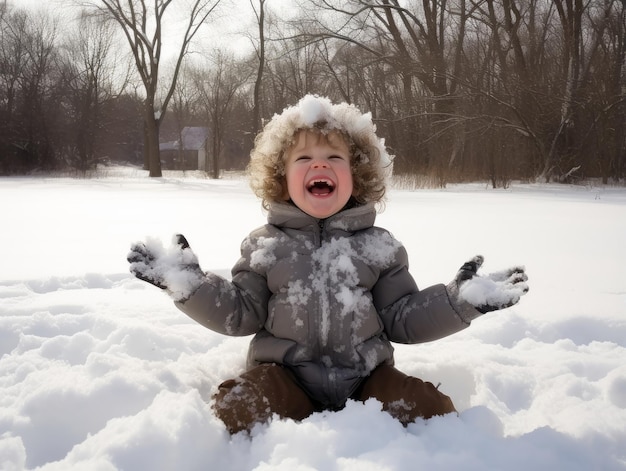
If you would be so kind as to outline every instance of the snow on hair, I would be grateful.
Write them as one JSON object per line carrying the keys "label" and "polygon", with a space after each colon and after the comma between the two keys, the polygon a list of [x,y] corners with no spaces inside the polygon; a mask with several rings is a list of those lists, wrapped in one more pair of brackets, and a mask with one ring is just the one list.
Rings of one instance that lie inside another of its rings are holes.
{"label": "snow on hair", "polygon": [[265,209],[273,202],[281,201],[286,193],[285,166],[284,153],[293,145],[297,133],[303,130],[309,130],[327,135],[332,132],[337,132],[344,138],[351,151],[352,157],[351,161],[355,198],[359,203],[382,202],[385,192],[386,180],[391,170],[392,157],[386,151],[384,141],[376,135],[376,127],[372,121],[371,113],[362,113],[353,105],[347,103],[333,104],[328,98],[315,95],[306,95],[296,105],[285,108],[281,114],[275,114],[255,139],[255,145],[251,153],[249,167],[250,185],[256,195],[262,199]]}

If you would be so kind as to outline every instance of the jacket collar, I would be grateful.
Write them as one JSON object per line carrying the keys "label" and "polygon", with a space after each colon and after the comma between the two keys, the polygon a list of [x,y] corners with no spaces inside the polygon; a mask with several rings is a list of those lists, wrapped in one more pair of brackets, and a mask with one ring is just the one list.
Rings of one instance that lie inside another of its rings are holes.
{"label": "jacket collar", "polygon": [[302,230],[318,231],[322,228],[327,231],[332,232],[336,231],[349,232],[353,232],[372,227],[375,221],[376,213],[374,203],[365,204],[342,210],[326,219],[317,219],[305,213],[296,206],[291,203],[285,202],[271,203],[268,213],[268,223],[283,228]]}

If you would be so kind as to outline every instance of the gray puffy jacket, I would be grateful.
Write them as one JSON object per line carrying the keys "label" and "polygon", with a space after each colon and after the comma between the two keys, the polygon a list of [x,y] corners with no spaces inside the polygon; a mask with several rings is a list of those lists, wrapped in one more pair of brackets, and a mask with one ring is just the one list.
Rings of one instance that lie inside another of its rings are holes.
{"label": "gray puffy jacket", "polygon": [[435,285],[420,291],[408,271],[408,258],[404,247],[385,230],[373,226],[377,212],[372,204],[341,211],[325,220],[314,219],[291,204],[273,204],[268,213],[268,224],[252,232],[242,243],[240,259],[232,270],[232,282],[208,272],[205,283],[187,300],[177,305],[183,312],[210,329],[228,335],[255,335],[250,345],[248,359],[250,367],[260,363],[273,362],[289,367],[310,397],[327,407],[340,407],[375,367],[382,363],[393,363],[393,348],[390,342],[415,343],[438,339],[465,328],[479,313],[469,305],[450,302],[444,284]]}

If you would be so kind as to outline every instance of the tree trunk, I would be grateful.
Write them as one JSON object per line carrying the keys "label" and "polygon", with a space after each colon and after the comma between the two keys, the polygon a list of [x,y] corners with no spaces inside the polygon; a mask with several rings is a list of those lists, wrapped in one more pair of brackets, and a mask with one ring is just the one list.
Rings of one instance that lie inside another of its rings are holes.
{"label": "tree trunk", "polygon": [[264,32],[265,14],[265,0],[259,0],[259,10],[257,13],[257,17],[259,32],[259,46],[258,55],[259,63],[254,87],[253,108],[253,135],[257,134],[261,125],[261,119],[260,98],[265,62],[265,36]]}
{"label": "tree trunk", "polygon": [[145,119],[144,118],[143,127],[143,170],[150,170],[150,163],[149,156],[150,155],[149,148],[149,144],[148,127]]}
{"label": "tree trunk", "polygon": [[551,179],[554,168],[558,163],[557,155],[558,149],[558,143],[562,136],[569,127],[574,128],[574,112],[575,96],[577,92],[580,68],[580,43],[582,34],[581,27],[581,20],[583,9],[582,0],[575,0],[571,2],[566,2],[566,9],[559,0],[555,4],[560,17],[563,30],[566,61],[565,87],[561,109],[560,123],[552,140],[550,150],[539,178],[547,183]]}
{"label": "tree trunk", "polygon": [[162,173],[160,157],[159,142],[159,128],[160,120],[155,118],[153,111],[146,110],[144,119],[145,121],[145,142],[147,145],[144,149],[144,162],[147,162],[149,166],[149,177],[161,177]]}
{"label": "tree trunk", "polygon": [[618,144],[616,168],[614,173],[616,180],[618,180],[626,177],[626,0],[621,0],[622,4],[622,8],[620,16],[620,21],[622,41],[620,60],[620,93],[622,102],[619,107],[618,118],[621,118],[621,124],[618,128]]}

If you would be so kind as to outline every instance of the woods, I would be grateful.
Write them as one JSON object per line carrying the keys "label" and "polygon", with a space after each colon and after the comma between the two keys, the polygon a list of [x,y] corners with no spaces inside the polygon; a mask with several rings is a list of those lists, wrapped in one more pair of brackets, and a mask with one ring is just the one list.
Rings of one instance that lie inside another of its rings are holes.
{"label": "woods", "polygon": [[[221,169],[243,169],[260,124],[307,93],[326,95],[336,101],[349,101],[370,113],[395,157],[394,173],[409,175],[432,187],[463,181],[489,181],[494,187],[505,186],[512,180],[565,182],[598,177],[605,183],[624,182],[626,166],[626,9],[625,0],[353,0],[347,1],[301,0],[288,9],[264,0],[233,3],[200,1],[89,0],[62,21],[51,12],[21,9],[7,1],[0,4],[0,174],[20,174],[36,170],[73,169],[84,172],[109,159],[142,164],[154,177],[162,174],[157,142],[175,139],[185,125],[209,128],[208,175],[217,179]],[[210,36],[222,22],[236,22],[250,45],[244,52],[214,46]],[[162,33],[177,24],[180,39]],[[177,51],[169,56],[159,55],[166,46]],[[166,7],[178,14],[166,18]],[[244,4],[250,15],[241,15]]]}

